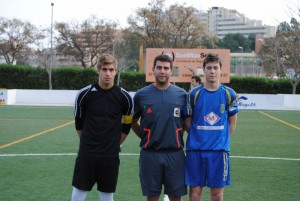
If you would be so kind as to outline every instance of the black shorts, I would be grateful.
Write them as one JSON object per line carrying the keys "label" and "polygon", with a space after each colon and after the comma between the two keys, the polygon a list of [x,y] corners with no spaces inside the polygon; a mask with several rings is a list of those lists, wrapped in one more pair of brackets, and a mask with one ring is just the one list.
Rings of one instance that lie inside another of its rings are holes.
{"label": "black shorts", "polygon": [[73,177],[72,185],[80,190],[87,191],[91,191],[95,183],[97,183],[97,189],[102,192],[111,193],[115,192],[118,178],[119,169],[120,161],[118,157],[112,158],[106,158],[92,159],[88,157],[84,156],[78,156],[76,160]]}
{"label": "black shorts", "polygon": [[140,179],[142,191],[144,196],[155,196],[161,194],[162,186],[164,186],[164,194],[172,196],[182,196],[187,194],[187,190],[184,177],[185,171],[184,169],[185,165],[185,156],[183,150],[169,151],[146,151],[142,149],[140,156]]}

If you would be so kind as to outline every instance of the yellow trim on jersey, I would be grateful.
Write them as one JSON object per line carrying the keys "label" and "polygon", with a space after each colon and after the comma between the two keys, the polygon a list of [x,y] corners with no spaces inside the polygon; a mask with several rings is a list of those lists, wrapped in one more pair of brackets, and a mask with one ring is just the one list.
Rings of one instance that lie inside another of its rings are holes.
{"label": "yellow trim on jersey", "polygon": [[[226,92],[227,98],[228,96],[228,100],[227,103],[229,107],[230,103],[231,105],[232,99],[231,95],[229,91],[226,87],[225,85],[224,87],[223,87]],[[194,107],[196,105],[200,91],[202,90],[200,89],[195,93],[194,100]],[[189,104],[190,102],[190,95],[189,97]]]}
{"label": "yellow trim on jersey", "polygon": [[131,115],[123,115],[122,119],[123,117],[123,123],[127,124],[131,124],[132,122],[133,116]]}
{"label": "yellow trim on jersey", "polygon": [[225,86],[225,90],[228,98],[228,107],[231,103],[231,97],[230,93],[226,88]]}
{"label": "yellow trim on jersey", "polygon": [[202,89],[198,90],[195,94],[194,101],[194,105],[195,107],[198,97],[199,93],[201,90]]}

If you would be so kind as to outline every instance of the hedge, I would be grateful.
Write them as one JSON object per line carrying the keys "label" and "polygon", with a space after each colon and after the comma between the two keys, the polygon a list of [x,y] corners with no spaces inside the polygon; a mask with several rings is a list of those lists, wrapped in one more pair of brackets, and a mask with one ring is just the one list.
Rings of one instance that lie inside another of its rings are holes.
{"label": "hedge", "polygon": [[[0,64],[0,88],[13,89],[49,89],[48,79],[49,79],[47,71],[43,68],[34,68],[27,66],[3,64]],[[288,80],[284,79],[273,80],[265,78],[243,77],[231,77],[230,83],[226,84],[228,86],[233,88],[237,93],[260,94],[292,94],[292,87]],[[95,70],[91,68],[85,69],[78,67],[63,67],[59,68],[53,68],[51,73],[52,77],[52,89],[77,90],[92,83],[97,82],[98,76]],[[145,73],[133,72],[121,72],[119,85],[128,91],[135,91],[148,84],[150,84],[145,82]],[[190,83],[176,83],[179,86],[189,91]],[[300,94],[300,86],[298,85],[296,94]],[[118,79],[118,74],[115,81],[116,83]]]}

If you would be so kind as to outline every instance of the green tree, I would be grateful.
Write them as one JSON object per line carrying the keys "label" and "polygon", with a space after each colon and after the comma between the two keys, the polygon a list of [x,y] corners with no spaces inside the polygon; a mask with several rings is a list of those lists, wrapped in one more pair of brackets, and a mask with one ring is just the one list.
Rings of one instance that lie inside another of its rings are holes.
{"label": "green tree", "polygon": [[248,43],[249,41],[251,51],[255,51],[256,36],[256,34],[250,34],[247,39],[248,39]]}
{"label": "green tree", "polygon": [[235,33],[233,34],[227,34],[223,39],[219,39],[217,43],[218,47],[226,49],[230,49],[231,52],[242,52],[240,51],[246,52],[250,52],[252,51],[251,46],[251,41],[239,33]]}

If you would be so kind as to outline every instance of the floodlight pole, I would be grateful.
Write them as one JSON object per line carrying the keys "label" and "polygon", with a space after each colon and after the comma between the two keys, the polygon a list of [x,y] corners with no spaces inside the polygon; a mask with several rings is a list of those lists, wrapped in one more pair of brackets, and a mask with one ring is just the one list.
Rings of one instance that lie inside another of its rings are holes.
{"label": "floodlight pole", "polygon": [[50,55],[50,62],[49,77],[49,89],[52,90],[52,76],[53,60],[53,11],[54,3],[51,3],[51,40],[50,44],[51,42]]}

